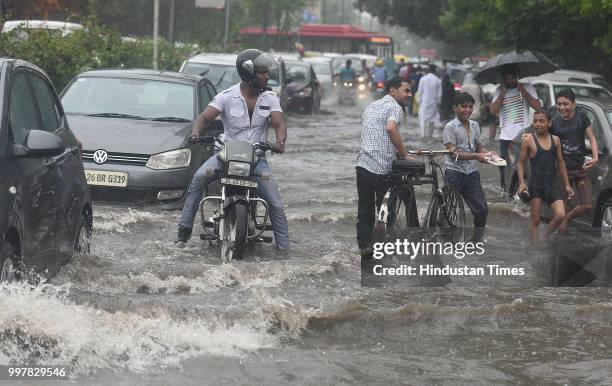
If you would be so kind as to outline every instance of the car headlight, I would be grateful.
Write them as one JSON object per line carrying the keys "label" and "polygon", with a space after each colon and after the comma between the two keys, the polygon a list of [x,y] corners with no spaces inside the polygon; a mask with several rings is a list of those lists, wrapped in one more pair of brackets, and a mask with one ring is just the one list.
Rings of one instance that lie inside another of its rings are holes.
{"label": "car headlight", "polygon": [[228,175],[230,175],[242,177],[248,177],[250,173],[250,163],[231,161],[229,162],[228,171]]}
{"label": "car headlight", "polygon": [[359,76],[357,79],[358,83],[359,81],[360,83],[365,81],[365,80],[364,76]]}
{"label": "car headlight", "polygon": [[146,165],[148,167],[155,170],[172,169],[188,167],[190,165],[191,155],[191,150],[187,148],[170,151],[154,155],[150,157]]}

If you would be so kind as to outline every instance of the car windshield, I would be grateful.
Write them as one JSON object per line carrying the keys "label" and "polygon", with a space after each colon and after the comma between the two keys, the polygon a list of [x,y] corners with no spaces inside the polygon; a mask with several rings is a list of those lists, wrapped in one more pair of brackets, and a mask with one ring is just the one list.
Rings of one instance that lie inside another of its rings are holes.
{"label": "car windshield", "polygon": [[331,75],[331,69],[329,64],[327,63],[311,63],[316,74],[319,75]]}
{"label": "car windshield", "polygon": [[192,121],[195,116],[194,109],[195,89],[192,85],[154,80],[126,78],[96,77],[86,77],[78,77],[69,87],[62,97],[62,103],[67,113],[91,115],[95,114],[109,117],[122,115],[126,117],[150,119],[162,117],[173,117]]}
{"label": "car windshield", "polygon": [[464,77],[467,72],[467,71],[457,68],[450,68],[449,70],[448,68],[448,73],[450,82],[454,84],[457,83],[462,83]]}
{"label": "car windshield", "polygon": [[308,83],[309,79],[308,73],[309,75],[308,67],[302,65],[290,64],[287,69],[287,74],[288,78],[291,78],[293,82],[300,83]]}
{"label": "car windshield", "polygon": [[593,83],[594,83],[607,89],[608,90],[612,90],[612,88],[608,83],[605,78],[601,77],[593,77]]}
{"label": "car windshield", "polygon": [[571,88],[574,92],[577,98],[582,98],[586,97],[591,98],[612,97],[612,93],[604,89],[595,87],[582,86],[578,86],[572,85],[573,86],[561,85],[554,85],[555,100],[559,91],[563,89]]}
{"label": "car windshield", "polygon": [[[240,82],[241,80],[234,64],[214,64],[202,63],[188,62],[184,68],[183,72],[196,75],[203,75],[211,81],[217,90],[222,91]],[[268,82],[268,86],[273,87],[278,86],[278,70],[270,72],[270,78]]]}

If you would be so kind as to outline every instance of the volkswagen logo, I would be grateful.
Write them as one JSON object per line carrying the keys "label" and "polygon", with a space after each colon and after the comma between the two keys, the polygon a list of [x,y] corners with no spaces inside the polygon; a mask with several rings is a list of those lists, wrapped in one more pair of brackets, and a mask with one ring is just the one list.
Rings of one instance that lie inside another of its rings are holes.
{"label": "volkswagen logo", "polygon": [[99,149],[101,150],[96,150],[93,155],[93,159],[95,163],[100,164],[101,164],[105,163],[108,159],[108,153],[104,150],[103,150]]}

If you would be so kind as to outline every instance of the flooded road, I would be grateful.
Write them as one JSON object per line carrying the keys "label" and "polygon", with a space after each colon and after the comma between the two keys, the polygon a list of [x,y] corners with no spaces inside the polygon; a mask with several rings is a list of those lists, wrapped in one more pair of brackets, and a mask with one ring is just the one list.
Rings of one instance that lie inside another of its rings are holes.
{"label": "flooded road", "polygon": [[[179,212],[97,205],[94,209],[94,231],[91,257],[76,257],[47,283],[35,288],[25,285],[3,286],[0,291],[0,363],[67,365],[74,384],[349,384],[610,384],[612,377],[612,288],[559,288],[522,286],[510,281],[491,285],[467,278],[442,287],[425,288],[396,283],[380,288],[362,287],[359,254],[355,238],[357,200],[354,163],[360,137],[360,108],[338,110],[330,105],[317,117],[290,115],[286,154],[269,156],[270,165],[279,183],[289,222],[292,252],[287,257],[276,254],[270,244],[252,246],[245,261],[221,265],[219,246],[211,246],[195,237],[182,249],[173,244]],[[521,203],[506,203],[498,189],[497,169],[482,165],[483,183],[490,208],[486,234],[486,253],[494,260],[528,268],[532,257],[527,248],[528,209]],[[409,148],[441,147],[440,141],[425,144],[416,142],[417,120],[410,118],[402,124],[401,133]],[[421,213],[426,207],[429,189],[421,186],[417,193]]]}

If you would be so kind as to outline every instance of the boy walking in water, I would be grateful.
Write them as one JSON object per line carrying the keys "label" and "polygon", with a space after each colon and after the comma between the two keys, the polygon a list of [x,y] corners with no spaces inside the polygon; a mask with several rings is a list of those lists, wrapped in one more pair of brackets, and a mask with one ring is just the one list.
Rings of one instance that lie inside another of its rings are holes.
{"label": "boy walking in water", "polygon": [[[541,203],[544,202],[550,206],[553,212],[553,217],[549,224],[545,239],[558,228],[565,217],[564,203],[563,201],[564,193],[561,189],[558,176],[560,173],[565,192],[570,199],[574,194],[569,182],[559,137],[549,134],[548,130],[551,124],[551,117],[548,111],[538,110],[533,116],[534,134],[524,134],[518,163],[519,193],[528,191],[530,198],[530,232],[531,242],[535,244],[539,243],[538,228],[540,221],[540,211]],[[531,175],[528,187],[525,181],[525,163],[529,156]]]}

